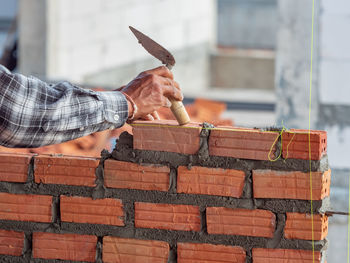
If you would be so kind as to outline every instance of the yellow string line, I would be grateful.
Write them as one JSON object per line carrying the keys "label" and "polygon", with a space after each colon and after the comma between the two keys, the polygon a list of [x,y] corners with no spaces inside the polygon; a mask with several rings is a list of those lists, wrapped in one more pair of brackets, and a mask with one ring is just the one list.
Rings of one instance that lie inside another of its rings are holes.
{"label": "yellow string line", "polygon": [[[138,126],[145,127],[154,127],[171,128],[190,129],[200,129],[209,130],[228,131],[234,131],[251,132],[255,132],[274,133],[279,133],[279,131],[264,131],[257,129],[249,129],[239,128],[235,128],[213,127],[215,128],[209,127],[205,127],[197,126],[199,127],[189,126],[172,125],[162,124],[155,124],[149,123],[151,124],[143,123],[132,123],[130,124],[131,126],[140,127]],[[309,133],[304,133],[307,134]]]}
{"label": "yellow string line", "polygon": [[311,51],[310,58],[310,70],[309,101],[309,127],[308,131],[309,151],[309,158],[310,178],[310,198],[311,208],[310,206],[311,212],[311,220],[312,240],[312,245],[313,263],[315,262],[315,253],[314,234],[314,230],[313,213],[313,209],[312,182],[312,174],[311,167],[312,169],[311,154],[311,113],[312,91],[313,61],[313,52],[314,32],[314,0],[312,2],[312,16],[311,37],[311,44],[310,42],[311,48],[310,46]]}
{"label": "yellow string line", "polygon": [[[347,246],[347,263],[349,263],[350,247],[350,216],[348,216],[348,229]],[[348,207],[348,213],[350,213],[350,174],[349,176],[349,189],[348,196],[349,194]]]}
{"label": "yellow string line", "polygon": [[[274,162],[278,160],[281,156],[282,152],[282,146],[281,149],[278,156],[277,155],[276,159],[271,159],[270,157],[272,150],[274,146],[277,142],[279,137],[281,137],[281,142],[282,140],[282,134],[284,127],[276,138],[271,147],[270,148],[270,152],[269,150],[268,157],[269,161]],[[283,145],[282,142],[281,145]]]}
{"label": "yellow string line", "polygon": [[[268,156],[269,161],[273,162],[278,160],[281,157],[283,149],[283,138],[282,134],[287,131],[284,125],[282,120],[282,128],[280,132],[279,131],[279,136],[277,136],[275,140],[270,149]],[[276,158],[277,159],[271,159],[270,157],[272,150],[274,146],[277,142],[279,137],[281,137],[281,148],[279,154]],[[289,142],[286,148],[287,148],[285,160],[289,159],[288,158],[288,152],[289,146],[293,140],[295,135],[295,132],[288,132],[293,134],[292,138]]]}
{"label": "yellow string line", "polygon": [[[199,127],[189,126],[171,125],[163,124],[159,124],[135,123],[131,123],[130,126],[135,127],[155,127],[170,128],[191,129],[201,129],[208,130],[229,131],[235,131],[240,132],[240,131],[256,133],[256,132],[269,133],[278,133],[282,132],[277,130],[275,131],[270,131],[272,130],[267,131],[258,129],[251,128],[249,129],[239,128],[235,128],[213,127],[215,128],[207,127],[203,127],[197,126]],[[285,128],[284,131],[286,133],[308,135],[310,131],[304,132],[299,132],[301,131],[296,132],[289,130]]]}

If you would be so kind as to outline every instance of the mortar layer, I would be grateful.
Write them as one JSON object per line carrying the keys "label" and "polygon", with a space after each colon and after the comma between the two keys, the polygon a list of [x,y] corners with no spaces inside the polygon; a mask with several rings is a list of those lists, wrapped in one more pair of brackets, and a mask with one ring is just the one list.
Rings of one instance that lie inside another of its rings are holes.
{"label": "mortar layer", "polygon": [[[310,172],[310,164],[309,160],[293,159],[289,159],[285,160],[280,158],[279,160],[273,162],[271,161],[240,159],[228,157],[210,156],[207,158],[201,158],[197,155],[186,155],[177,153],[142,150],[133,150],[133,136],[125,132],[121,134],[116,146],[111,155],[111,157],[117,160],[139,163],[148,163],[168,165],[173,167],[184,166],[199,166],[229,169],[235,169],[247,171],[258,169],[263,169]],[[317,161],[313,160],[311,162],[311,171],[326,171],[329,169],[327,156],[323,156],[323,159]],[[203,148],[207,147],[204,142],[201,146],[202,152],[204,152]]]}

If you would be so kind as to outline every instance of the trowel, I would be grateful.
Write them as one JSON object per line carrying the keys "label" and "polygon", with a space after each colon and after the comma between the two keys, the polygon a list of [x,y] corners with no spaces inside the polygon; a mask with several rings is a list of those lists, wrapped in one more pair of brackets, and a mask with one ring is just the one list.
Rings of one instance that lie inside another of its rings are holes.
{"label": "trowel", "polygon": [[[162,62],[165,66],[171,70],[175,64],[175,60],[172,54],[167,50],[149,37],[134,28],[130,26],[128,26],[138,40],[139,43],[153,56]],[[170,108],[176,119],[181,126],[190,122],[189,116],[182,102],[174,100],[170,100],[172,104]]]}

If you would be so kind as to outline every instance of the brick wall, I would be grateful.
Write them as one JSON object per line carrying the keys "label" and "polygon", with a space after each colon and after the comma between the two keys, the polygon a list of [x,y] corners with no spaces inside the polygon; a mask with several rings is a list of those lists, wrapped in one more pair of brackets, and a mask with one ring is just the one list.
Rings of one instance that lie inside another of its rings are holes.
{"label": "brick wall", "polygon": [[[304,156],[308,156],[308,141],[304,140],[305,130],[284,131],[280,137],[280,131],[268,131],[227,127],[219,129],[206,125],[192,124],[180,127],[170,122],[136,122],[133,127],[133,136],[126,133],[122,134],[113,153],[103,152],[101,159],[60,156],[1,154],[0,174],[0,261],[13,262],[52,262],[57,259],[67,262],[227,262],[325,262],[325,250],[327,243],[328,219],[324,212],[329,201],[330,177],[326,152],[326,134],[321,131],[312,131],[311,165],[312,187],[310,187],[310,161]],[[289,139],[289,143],[284,147],[283,137]],[[314,256],[312,250],[312,238],[314,242]],[[287,153],[294,159],[285,158]],[[312,206],[310,201],[312,188]]]}

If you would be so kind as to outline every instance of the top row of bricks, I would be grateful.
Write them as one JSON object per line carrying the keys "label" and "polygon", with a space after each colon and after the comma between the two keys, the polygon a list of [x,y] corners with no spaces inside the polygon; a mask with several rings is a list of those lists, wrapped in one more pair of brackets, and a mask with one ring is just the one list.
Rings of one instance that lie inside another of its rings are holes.
{"label": "top row of bricks", "polygon": [[[208,143],[209,147],[209,155],[214,156],[220,156],[237,158],[241,159],[264,160],[274,160],[279,157],[275,154],[281,150],[281,158],[288,159],[320,160],[327,151],[327,135],[326,131],[292,129],[287,131],[263,131],[258,129],[229,127],[216,127],[211,129]],[[138,121],[133,124],[133,149],[144,150],[173,152],[183,154],[197,154],[200,147],[200,133],[202,129],[202,125],[197,123],[192,123],[179,127],[175,121],[144,121]],[[277,143],[280,139],[281,143]],[[311,154],[308,150],[311,149]]]}

